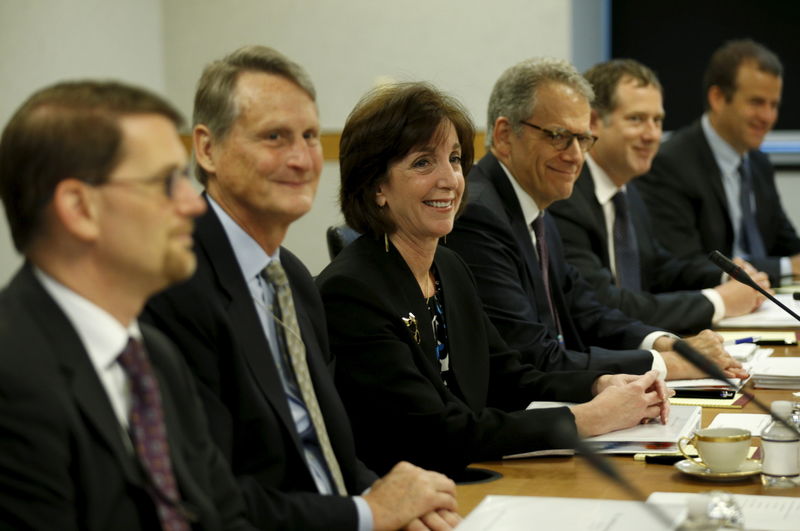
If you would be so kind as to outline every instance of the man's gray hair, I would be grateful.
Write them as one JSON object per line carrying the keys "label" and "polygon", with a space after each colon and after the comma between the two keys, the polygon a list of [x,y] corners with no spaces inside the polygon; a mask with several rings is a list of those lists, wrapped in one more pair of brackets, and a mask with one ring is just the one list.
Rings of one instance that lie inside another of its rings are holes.
{"label": "man's gray hair", "polygon": [[519,121],[528,119],[533,113],[536,102],[536,95],[539,87],[548,83],[557,83],[565,85],[573,89],[591,103],[595,97],[591,86],[581,74],[568,61],[552,58],[532,58],[523,61],[507,69],[496,81],[489,100],[486,139],[487,148],[492,145],[494,124],[499,117],[503,116],[508,119],[514,132],[520,134],[522,127]]}
{"label": "man's gray hair", "polygon": [[[306,71],[299,65],[272,48],[256,45],[250,45],[239,48],[222,59],[210,63],[204,70],[199,81],[194,101],[193,126],[200,124],[207,126],[216,142],[224,139],[237,117],[239,110],[234,97],[237,80],[242,72],[260,72],[282,77],[295,84],[309,95],[313,102],[317,100],[314,86]],[[205,185],[209,176],[195,160],[195,169],[198,180]]]}

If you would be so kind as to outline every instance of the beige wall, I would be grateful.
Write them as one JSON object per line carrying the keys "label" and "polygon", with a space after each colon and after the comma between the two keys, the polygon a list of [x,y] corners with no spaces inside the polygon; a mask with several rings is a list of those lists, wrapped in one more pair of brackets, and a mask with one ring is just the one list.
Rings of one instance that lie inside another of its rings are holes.
{"label": "beige wall", "polygon": [[[327,0],[241,0],[226,2],[211,0],[164,0],[166,81],[168,97],[185,113],[190,113],[195,83],[204,65],[244,44],[255,43],[276,47],[306,67],[317,86],[322,130],[339,131],[357,100],[381,77],[403,80],[428,80],[458,97],[466,104],[480,128],[484,127],[487,99],[492,86],[501,71],[518,60],[537,54],[570,58],[571,20],[570,2],[562,0],[503,0],[493,3],[482,0],[405,0],[396,2],[353,0],[346,2]],[[336,199],[339,175],[336,163],[326,163],[314,209],[291,228],[284,245],[300,256],[314,275],[328,263],[324,230],[341,219]]]}
{"label": "beige wall", "polygon": [[[63,79],[87,77],[116,78],[146,86],[160,93],[165,93],[162,17],[161,0],[0,0],[0,128],[4,127],[13,112],[34,90]],[[4,285],[21,261],[11,244],[4,212],[0,205],[0,286]]]}
{"label": "beige wall", "polygon": [[[601,47],[602,34],[590,34],[600,17],[595,0],[502,0],[492,3],[481,0],[351,0],[347,2],[329,0],[0,0],[0,127],[4,126],[13,110],[35,89],[59,79],[79,77],[112,77],[147,86],[166,95],[189,117],[195,83],[204,64],[244,44],[259,43],[276,47],[307,67],[318,88],[322,127],[327,131],[339,131],[356,100],[382,76],[403,80],[428,80],[457,96],[468,106],[479,128],[484,128],[486,101],[494,80],[504,68],[523,58],[540,54],[574,59],[582,69],[592,63]],[[291,228],[286,243],[316,275],[327,263],[324,229],[341,220],[337,203],[338,165],[326,162],[314,210]],[[12,249],[4,216],[0,220],[0,285],[4,284],[21,260]],[[800,197],[800,175],[779,179],[787,211],[800,226],[800,213],[791,198]]]}

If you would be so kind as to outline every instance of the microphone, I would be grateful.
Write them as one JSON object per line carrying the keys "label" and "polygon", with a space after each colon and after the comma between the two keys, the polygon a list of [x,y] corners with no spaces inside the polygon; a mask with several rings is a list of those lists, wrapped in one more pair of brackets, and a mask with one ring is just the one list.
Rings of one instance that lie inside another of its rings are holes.
{"label": "microphone", "polygon": [[578,437],[574,428],[566,419],[562,419],[551,428],[551,441],[556,448],[572,448],[579,454],[597,471],[620,487],[634,500],[642,502],[648,512],[663,524],[668,529],[674,529],[676,524],[673,518],[659,505],[647,503],[645,494],[626,479],[610,461],[598,453],[588,444]]}
{"label": "microphone", "polygon": [[715,250],[708,255],[708,259],[732,278],[756,290],[762,294],[800,322],[800,316],[786,306],[775,297],[756,283],[750,277],[741,267],[737,265],[717,250]]}
{"label": "microphone", "polygon": [[[673,350],[679,353],[682,357],[707,374],[712,378],[723,382],[733,389],[737,387],[732,381],[725,376],[722,370],[715,364],[697,351],[684,340],[677,340],[673,345]],[[790,430],[800,435],[800,428],[773,414],[770,408],[754,396],[751,392],[747,391],[742,388],[738,391],[747,397],[760,409],[768,414],[774,419]]]}

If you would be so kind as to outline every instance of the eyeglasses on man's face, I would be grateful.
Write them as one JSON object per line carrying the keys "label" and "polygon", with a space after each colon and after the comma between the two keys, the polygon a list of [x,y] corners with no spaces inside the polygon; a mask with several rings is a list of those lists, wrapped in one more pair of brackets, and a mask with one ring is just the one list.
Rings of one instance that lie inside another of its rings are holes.
{"label": "eyeglasses on man's face", "polygon": [[585,153],[590,150],[598,139],[597,136],[578,133],[573,133],[569,131],[561,129],[557,130],[550,130],[520,119],[520,123],[527,126],[540,131],[546,134],[554,148],[559,151],[567,150],[572,144],[575,139],[581,151]]}
{"label": "eyeglasses on man's face", "polygon": [[189,171],[187,167],[175,168],[165,175],[161,175],[140,179],[128,179],[104,182],[95,184],[95,186],[112,186],[116,185],[137,186],[151,186],[158,185],[162,189],[165,196],[170,199],[174,198],[181,179],[189,179]]}

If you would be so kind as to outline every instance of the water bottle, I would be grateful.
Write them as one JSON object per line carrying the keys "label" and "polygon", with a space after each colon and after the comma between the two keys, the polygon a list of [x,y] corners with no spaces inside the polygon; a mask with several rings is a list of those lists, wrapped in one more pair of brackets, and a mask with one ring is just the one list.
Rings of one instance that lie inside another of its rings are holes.
{"label": "water bottle", "polygon": [[[761,434],[762,450],[763,455],[761,480],[764,487],[783,488],[793,487],[800,483],[800,436],[795,432],[777,421],[773,420]],[[789,401],[772,401],[771,412],[776,416],[791,422],[793,403]]]}

